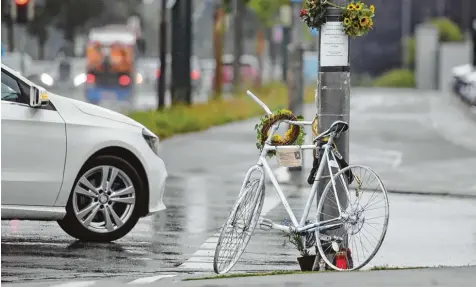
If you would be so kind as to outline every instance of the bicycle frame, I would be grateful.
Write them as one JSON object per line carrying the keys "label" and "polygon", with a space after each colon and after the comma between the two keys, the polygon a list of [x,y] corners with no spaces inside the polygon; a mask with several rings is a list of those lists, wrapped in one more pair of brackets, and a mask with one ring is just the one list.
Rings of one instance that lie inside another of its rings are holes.
{"label": "bicycle frame", "polygon": [[[263,167],[265,172],[269,177],[282,203],[292,222],[293,227],[272,223],[271,229],[280,230],[286,232],[294,232],[298,233],[308,231],[312,229],[324,229],[322,226],[326,224],[325,229],[329,229],[341,226],[342,223],[331,224],[334,222],[339,222],[342,218],[341,207],[338,196],[336,194],[336,201],[339,212],[339,216],[335,218],[327,220],[305,225],[306,219],[308,218],[310,210],[318,189],[318,185],[326,166],[327,166],[333,187],[334,193],[337,193],[335,187],[335,180],[332,171],[333,166],[340,169],[333,152],[331,148],[334,142],[335,135],[331,135],[327,143],[323,145],[324,151],[324,155],[321,161],[313,184],[301,218],[299,223],[271,169],[266,157],[269,151],[275,151],[279,149],[291,149],[298,148],[302,150],[317,150],[317,144],[307,145],[270,146],[271,139],[278,128],[280,123],[284,122],[290,124],[302,126],[312,126],[312,122],[304,121],[290,121],[284,120],[273,125],[259,158],[257,166]],[[268,115],[272,113],[268,107],[249,91],[248,95],[264,109]]]}

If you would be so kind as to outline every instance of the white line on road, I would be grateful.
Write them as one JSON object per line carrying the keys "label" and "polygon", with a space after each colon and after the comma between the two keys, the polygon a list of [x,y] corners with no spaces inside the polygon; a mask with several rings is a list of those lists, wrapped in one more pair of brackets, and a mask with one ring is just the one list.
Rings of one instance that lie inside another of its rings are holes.
{"label": "white line on road", "polygon": [[[181,264],[178,268],[184,269],[203,270],[213,270],[212,263],[213,265],[213,259],[216,246],[220,234],[216,233],[211,237],[206,240],[200,247],[188,260]],[[273,209],[281,202],[279,197],[274,190],[267,194],[265,198],[261,214],[262,218]]]}
{"label": "white line on road", "polygon": [[152,283],[158,280],[165,278],[169,278],[177,276],[177,275],[168,274],[166,275],[161,275],[146,277],[140,278],[130,282],[127,284],[147,284]]}
{"label": "white line on road", "polygon": [[78,282],[61,283],[63,284],[53,285],[49,287],[85,287],[92,286],[97,282],[95,281],[76,281]]}

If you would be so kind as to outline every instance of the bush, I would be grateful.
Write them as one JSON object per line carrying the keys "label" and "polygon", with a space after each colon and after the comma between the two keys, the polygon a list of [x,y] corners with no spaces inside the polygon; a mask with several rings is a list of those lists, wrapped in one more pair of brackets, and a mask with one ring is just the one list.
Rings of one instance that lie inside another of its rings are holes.
{"label": "bush", "polygon": [[395,69],[387,72],[383,74],[374,81],[373,86],[376,87],[385,87],[406,88],[411,88],[415,87],[415,80],[413,72],[409,70],[405,69]]}
{"label": "bush", "polygon": [[462,41],[464,38],[463,34],[458,26],[453,22],[449,19],[444,17],[439,17],[441,18],[435,18],[430,20],[429,23],[433,24],[438,30],[439,32],[439,41],[442,42],[455,42]]}
{"label": "bush", "polygon": [[[449,19],[444,17],[436,18],[427,21],[438,29],[439,33],[439,42],[453,42],[462,41],[464,38],[463,34],[457,25]],[[415,63],[416,45],[416,41],[414,37],[406,37],[404,40],[404,45],[403,49],[404,57],[404,63],[409,67],[413,68]]]}
{"label": "bush", "polygon": [[[130,117],[141,123],[161,138],[164,139],[179,134],[203,130],[216,126],[239,120],[244,120],[252,117],[264,115],[264,110],[242,91],[233,98],[228,100],[211,100],[206,103],[200,103],[189,106],[183,105],[179,105],[160,111],[140,111],[129,114]],[[274,110],[287,107],[288,103],[287,90],[286,86],[282,84],[271,84],[254,91],[257,96],[272,110]],[[314,99],[313,89],[309,88],[305,92],[306,96],[305,101],[308,102]]]}
{"label": "bush", "polygon": [[404,64],[412,69],[413,69],[415,63],[416,45],[416,41],[414,37],[406,37],[404,40],[404,45],[403,49],[404,57]]}

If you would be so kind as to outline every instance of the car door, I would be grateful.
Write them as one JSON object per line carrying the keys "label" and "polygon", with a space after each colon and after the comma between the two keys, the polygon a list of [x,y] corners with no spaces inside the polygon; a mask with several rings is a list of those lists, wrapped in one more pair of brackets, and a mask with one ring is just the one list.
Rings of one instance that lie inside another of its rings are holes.
{"label": "car door", "polygon": [[52,104],[38,108],[29,107],[29,86],[15,75],[2,68],[1,77],[2,88],[1,115],[1,153],[1,174],[2,191],[1,195],[2,205],[53,206],[60,190],[63,180],[63,175],[66,156],[66,126],[64,121]]}

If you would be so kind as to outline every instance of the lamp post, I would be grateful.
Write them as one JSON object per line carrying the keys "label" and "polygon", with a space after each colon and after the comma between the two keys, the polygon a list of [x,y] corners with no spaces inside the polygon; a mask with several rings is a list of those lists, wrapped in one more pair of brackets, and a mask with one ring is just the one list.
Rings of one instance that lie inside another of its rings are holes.
{"label": "lamp post", "polygon": [[[349,38],[343,30],[343,23],[340,17],[341,10],[333,7],[328,7],[325,14],[326,22],[320,27],[318,39],[318,49],[319,53],[316,103],[317,113],[317,134],[329,128],[335,120],[340,120],[349,122],[350,116],[350,51]],[[341,135],[335,142],[337,148],[345,160],[349,163],[349,131]],[[323,176],[318,185],[318,191],[322,192],[329,181],[329,171],[324,168]],[[339,199],[342,206],[346,206],[347,202],[346,192],[341,187],[336,187]],[[324,208],[323,213],[332,217],[339,216],[337,208],[334,207]],[[316,257],[313,270],[318,268],[320,258]],[[335,4],[346,4],[348,0],[334,1]],[[319,195],[315,203],[319,203]]]}

